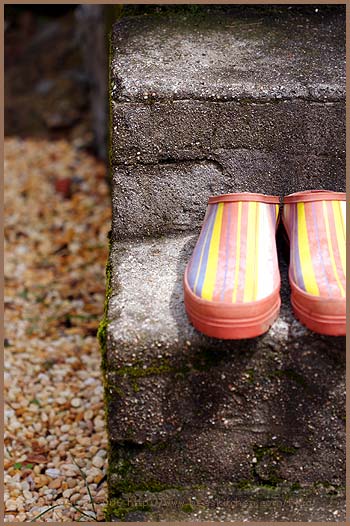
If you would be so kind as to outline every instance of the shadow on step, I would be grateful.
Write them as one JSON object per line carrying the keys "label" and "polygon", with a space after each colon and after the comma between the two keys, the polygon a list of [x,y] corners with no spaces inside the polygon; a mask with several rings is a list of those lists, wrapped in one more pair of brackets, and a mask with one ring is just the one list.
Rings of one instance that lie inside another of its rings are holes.
{"label": "shadow on step", "polygon": [[[193,329],[193,340],[188,347],[187,358],[189,372],[181,383],[184,417],[179,439],[170,445],[166,454],[173,458],[184,482],[193,483],[193,475],[186,477],[188,463],[194,470],[193,457],[199,457],[201,480],[211,480],[215,469],[215,478],[222,481],[237,480],[245,476],[253,476],[258,484],[272,479],[307,483],[322,480],[344,480],[345,412],[345,338],[327,337],[310,332],[295,319],[291,311],[287,261],[283,255],[282,244],[278,238],[278,247],[282,284],[281,291],[282,303],[280,317],[266,334],[254,339],[235,341],[218,340],[201,335]],[[184,328],[184,323],[188,323],[183,301],[183,274],[194,247],[197,235],[183,246],[178,262],[177,278],[170,301],[171,314],[177,322],[179,342]],[[261,454],[265,461],[265,469],[261,465],[253,466],[252,459]],[[176,389],[177,379],[169,378],[168,392]],[[211,449],[213,442],[217,451]]]}

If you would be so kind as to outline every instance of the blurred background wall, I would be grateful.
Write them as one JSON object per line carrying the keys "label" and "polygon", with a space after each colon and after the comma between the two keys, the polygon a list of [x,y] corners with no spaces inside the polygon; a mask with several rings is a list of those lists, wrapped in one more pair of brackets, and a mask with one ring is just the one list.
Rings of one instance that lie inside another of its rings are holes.
{"label": "blurred background wall", "polygon": [[[172,10],[185,11],[199,14],[206,6],[193,4],[187,5],[123,5],[49,4],[15,5],[5,4],[5,136],[40,137],[52,139],[66,138],[76,146],[92,152],[104,161],[108,160],[108,61],[109,33],[113,23],[123,16],[145,16],[153,12],[165,13]],[[313,5],[292,5],[290,9],[309,11],[315,10]],[[276,7],[272,4],[259,6],[261,9],[273,11]],[[319,5],[319,9],[326,11],[337,7]]]}

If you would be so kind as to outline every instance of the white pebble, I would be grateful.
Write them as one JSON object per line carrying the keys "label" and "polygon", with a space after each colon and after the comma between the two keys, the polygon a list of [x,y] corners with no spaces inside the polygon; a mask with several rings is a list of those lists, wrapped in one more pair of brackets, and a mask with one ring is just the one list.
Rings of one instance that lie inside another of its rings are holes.
{"label": "white pebble", "polygon": [[26,500],[27,501],[31,501],[32,499],[32,493],[30,491],[26,490],[24,490],[23,493],[23,495]]}
{"label": "white pebble", "polygon": [[103,429],[105,425],[104,420],[100,419],[100,417],[96,417],[94,420],[94,424],[96,429]]}
{"label": "white pebble", "polygon": [[62,494],[64,498],[68,498],[73,494],[74,490],[75,489],[65,489],[67,490],[63,491],[63,494]]}
{"label": "white pebble", "polygon": [[88,409],[88,410],[84,412],[84,420],[87,421],[92,419],[94,415],[93,411],[90,409]]}
{"label": "white pebble", "polygon": [[92,463],[95,467],[100,468],[102,468],[104,464],[104,461],[102,457],[97,455],[92,459]]}
{"label": "white pebble", "polygon": [[17,504],[15,500],[11,499],[10,499],[6,501],[5,506],[6,511],[16,511],[17,509]]}
{"label": "white pebble", "polygon": [[63,425],[62,424],[61,429],[62,433],[67,433],[70,429],[72,427],[67,424]]}
{"label": "white pebble", "polygon": [[81,406],[81,399],[79,398],[73,398],[71,401],[71,405],[76,408]]}
{"label": "white pebble", "polygon": [[45,474],[49,477],[54,479],[59,477],[61,474],[59,470],[54,468],[48,468],[47,470],[46,468]]}

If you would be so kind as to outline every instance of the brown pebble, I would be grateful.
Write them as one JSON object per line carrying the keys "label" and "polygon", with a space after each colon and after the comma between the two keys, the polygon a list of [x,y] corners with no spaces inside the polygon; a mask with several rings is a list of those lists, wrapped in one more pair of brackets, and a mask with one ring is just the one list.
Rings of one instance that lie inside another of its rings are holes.
{"label": "brown pebble", "polygon": [[[7,506],[6,521],[10,523],[30,522],[39,512],[40,508],[47,509],[54,503],[62,506],[47,513],[38,521],[51,522],[70,522],[81,518],[68,500],[70,494],[78,506],[87,511],[91,509],[84,482],[76,467],[60,471],[63,464],[72,464],[71,454],[94,481],[99,474],[91,464],[96,450],[90,451],[91,446],[96,446],[98,451],[107,447],[104,420],[103,396],[99,364],[98,346],[94,337],[86,336],[89,323],[74,319],[73,328],[66,327],[60,323],[65,319],[69,296],[79,290],[79,301],[77,313],[83,316],[100,314],[103,308],[104,292],[103,270],[106,256],[106,246],[93,252],[93,265],[89,265],[91,253],[91,237],[75,227],[82,224],[86,233],[93,231],[97,239],[104,240],[109,227],[110,215],[105,205],[108,188],[102,177],[96,186],[96,173],[101,167],[88,153],[77,152],[76,147],[63,140],[56,143],[42,139],[38,142],[27,139],[6,138],[8,212],[8,251],[12,254],[5,272],[10,278],[7,294],[14,308],[8,310],[7,330],[13,334],[10,351],[6,349],[7,399],[13,403],[13,415],[10,414],[9,431],[13,436],[7,444],[11,455],[5,462],[6,476],[9,477],[4,501]],[[35,332],[29,335],[17,328],[18,320],[28,315],[37,318],[36,324],[26,323]],[[102,485],[96,497],[100,504],[96,507],[98,520],[103,522],[103,507],[106,502],[106,485]],[[95,281],[96,274],[100,276],[93,296],[83,284]],[[25,217],[21,214],[22,196],[32,213]],[[58,470],[62,474],[55,479],[45,473],[46,470]],[[68,183],[74,173],[85,183],[81,184]],[[29,297],[23,298],[17,294],[27,288]],[[22,463],[21,469],[13,469],[14,463]],[[63,201],[61,196],[69,194],[70,200]],[[92,482],[91,489],[94,498],[96,489]],[[41,228],[35,228],[39,216]],[[84,362],[80,360],[80,349],[84,357]],[[59,281],[54,279],[56,275],[63,276]],[[66,270],[62,275],[63,262]],[[96,323],[91,321],[94,331]]]}
{"label": "brown pebble", "polygon": [[51,481],[48,486],[51,489],[57,489],[61,487],[62,481],[62,480],[58,478]]}
{"label": "brown pebble", "polygon": [[78,493],[76,493],[72,495],[69,500],[73,503],[75,504],[80,498],[80,494]]}
{"label": "brown pebble", "polygon": [[73,488],[77,485],[77,481],[76,480],[72,478],[68,478],[66,483],[68,488]]}
{"label": "brown pebble", "polygon": [[75,453],[75,457],[78,458],[85,458],[86,456],[86,452],[84,451],[76,451]]}
{"label": "brown pebble", "polygon": [[87,446],[91,444],[91,437],[78,437],[77,440],[78,443],[84,446]]}
{"label": "brown pebble", "polygon": [[43,475],[42,475],[35,477],[34,480],[36,488],[41,488],[44,486],[49,484],[50,480],[47,476]]}
{"label": "brown pebble", "polygon": [[96,494],[98,495],[94,496],[94,502],[100,504],[98,503],[103,503],[105,500],[105,496],[102,494]]}

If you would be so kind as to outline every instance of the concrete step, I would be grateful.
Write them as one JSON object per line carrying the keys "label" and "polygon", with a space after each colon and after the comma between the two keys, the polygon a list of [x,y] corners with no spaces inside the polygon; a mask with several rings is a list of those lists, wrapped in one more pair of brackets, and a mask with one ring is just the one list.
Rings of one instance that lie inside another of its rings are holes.
{"label": "concrete step", "polygon": [[[111,45],[112,181],[113,218],[105,318],[100,329],[110,445],[108,519],[132,521],[169,520],[236,520],[247,515],[258,520],[340,520],[344,517],[345,423],[345,339],[319,336],[302,327],[291,313],[286,263],[281,256],[282,284],[282,305],[280,317],[267,334],[253,340],[227,341],[213,340],[195,331],[188,321],[183,304],[182,277],[201,225],[209,195],[243,190],[281,195],[309,188],[344,189],[345,185],[345,10],[343,5],[326,13],[282,8],[232,7],[203,9],[200,14],[171,13],[124,19],[114,26]],[[260,500],[267,501],[264,510],[258,507]]]}
{"label": "concrete step", "polygon": [[[169,520],[177,508],[150,504],[150,499],[180,499],[179,517],[183,519],[184,509],[195,520],[201,517],[231,518],[243,508],[252,516],[267,520],[282,516],[328,520],[332,513],[344,514],[345,428],[345,339],[320,336],[310,332],[295,319],[290,308],[287,264],[280,254],[282,307],[280,316],[268,333],[256,339],[236,341],[222,341],[209,338],[194,330],[187,320],[183,302],[182,283],[184,268],[192,252],[197,235],[182,235],[143,240],[112,242],[109,265],[108,308],[100,337],[103,344],[108,430],[111,445],[109,463],[109,520]],[[266,489],[265,500],[280,499],[278,503],[259,510],[257,502]],[[311,499],[309,515],[297,504],[306,493]],[[292,509],[282,507],[288,497]],[[226,503],[230,500],[236,502],[233,509]],[[316,492],[319,487],[325,490],[321,496]],[[214,508],[207,499],[214,499]],[[143,511],[139,519],[136,510]]]}
{"label": "concrete step", "polygon": [[113,203],[113,234],[119,238],[196,230],[202,221],[202,205],[212,193],[243,191],[257,191],[282,195],[309,188],[326,188],[342,191],[345,186],[345,6],[322,13],[322,9],[306,14],[283,6],[272,9],[232,6],[226,9],[208,8],[197,14],[174,13],[163,16],[151,15],[125,19],[114,26],[111,44],[111,80]]}

